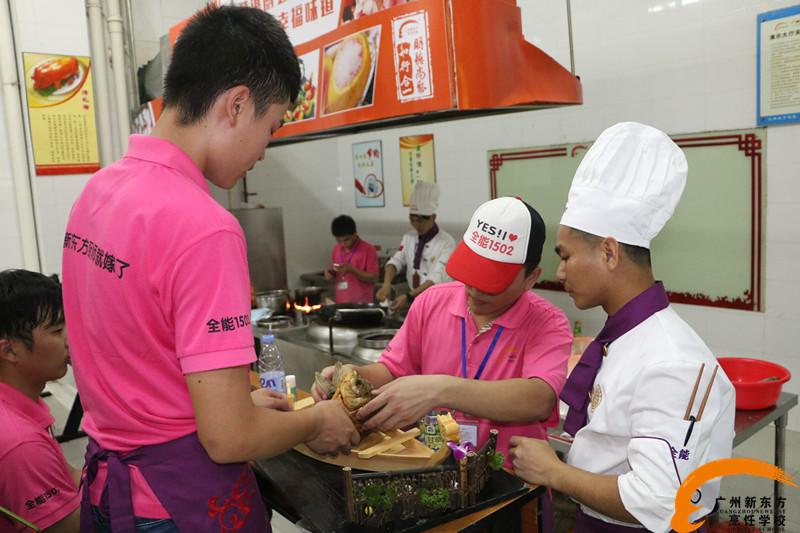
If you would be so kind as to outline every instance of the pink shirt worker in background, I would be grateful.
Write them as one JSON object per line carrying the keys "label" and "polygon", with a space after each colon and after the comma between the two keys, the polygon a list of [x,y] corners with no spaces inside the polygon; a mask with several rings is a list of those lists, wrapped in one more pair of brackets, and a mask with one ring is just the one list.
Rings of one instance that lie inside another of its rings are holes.
{"label": "pink shirt worker in background", "polygon": [[336,288],[336,303],[372,303],[374,299],[374,286],[378,279],[379,265],[376,249],[369,243],[360,238],[357,232],[355,221],[347,215],[341,215],[334,219],[331,225],[331,230],[337,242],[332,253],[332,267],[325,271],[326,279],[333,280]]}

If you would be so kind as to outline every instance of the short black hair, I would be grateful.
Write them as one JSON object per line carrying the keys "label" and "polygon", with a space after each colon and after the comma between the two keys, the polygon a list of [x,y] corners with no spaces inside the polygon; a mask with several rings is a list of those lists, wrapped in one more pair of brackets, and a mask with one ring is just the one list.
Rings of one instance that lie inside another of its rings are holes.
{"label": "short black hair", "polygon": [[[620,242],[620,248],[625,255],[636,265],[640,267],[651,267],[651,257],[650,250],[646,248]],[[597,247],[605,238],[587,232],[570,227],[570,232],[574,235],[581,239],[585,246],[590,247]]]}
{"label": "short black hair", "polygon": [[10,269],[0,272],[0,338],[22,342],[30,351],[33,347],[33,330],[38,327],[49,328],[65,322],[61,285],[55,279],[40,273],[19,269]]}
{"label": "short black hair", "polygon": [[535,262],[525,262],[523,265],[525,273],[525,275],[526,279],[539,265],[539,261]]}
{"label": "short black hair", "polygon": [[278,21],[268,13],[258,8],[225,5],[217,7],[210,6],[196,13],[183,29],[174,46],[170,63],[164,81],[163,107],[176,109],[179,124],[186,126],[196,123],[204,117],[216,99],[227,90],[239,86],[246,86],[250,90],[256,117],[263,116],[271,104],[290,102],[297,98],[301,82],[301,73],[297,57],[285,32]]}
{"label": "short black hair", "polygon": [[335,218],[334,218],[331,224],[331,231],[334,237],[342,237],[355,234],[357,232],[355,220],[347,215],[341,215]]}

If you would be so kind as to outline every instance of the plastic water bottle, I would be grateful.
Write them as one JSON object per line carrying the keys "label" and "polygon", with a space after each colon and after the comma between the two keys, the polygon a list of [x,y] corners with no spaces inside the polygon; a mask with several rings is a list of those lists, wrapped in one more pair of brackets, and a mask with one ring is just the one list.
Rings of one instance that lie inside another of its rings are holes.
{"label": "plastic water bottle", "polygon": [[258,360],[258,370],[260,378],[260,384],[262,388],[269,388],[281,393],[285,396],[287,392],[286,381],[286,375],[283,367],[281,354],[274,343],[274,335],[270,334],[262,336],[262,345]]}

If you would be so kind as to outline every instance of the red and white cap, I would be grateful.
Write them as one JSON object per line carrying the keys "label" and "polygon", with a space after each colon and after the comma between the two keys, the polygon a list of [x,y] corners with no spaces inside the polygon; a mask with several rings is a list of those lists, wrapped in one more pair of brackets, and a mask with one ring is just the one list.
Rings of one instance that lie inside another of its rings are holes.
{"label": "red and white cap", "polygon": [[502,292],[512,283],[525,263],[536,263],[540,262],[545,236],[545,225],[539,213],[532,207],[517,197],[505,197],[489,201],[481,205],[474,213],[462,240],[449,259],[446,268],[448,275],[453,278],[486,293],[495,294]]}

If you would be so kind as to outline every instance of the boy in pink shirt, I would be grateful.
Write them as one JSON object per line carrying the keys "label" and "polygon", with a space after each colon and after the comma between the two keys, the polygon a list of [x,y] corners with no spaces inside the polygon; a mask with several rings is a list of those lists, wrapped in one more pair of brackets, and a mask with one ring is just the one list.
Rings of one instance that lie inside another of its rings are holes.
{"label": "boy in pink shirt", "polygon": [[79,498],[78,487],[80,472],[67,463],[53,433],[53,419],[47,405],[40,397],[47,382],[65,376],[69,360],[69,351],[63,313],[61,288],[56,281],[42,274],[23,270],[7,270],[0,273],[0,429],[0,532],[29,531],[27,522],[42,530],[49,528],[67,532],[77,532],[79,528]]}
{"label": "boy in pink shirt", "polygon": [[[507,197],[487,202],[475,212],[463,239],[447,263],[447,274],[459,281],[432,287],[415,300],[404,323],[377,363],[358,369],[377,388],[376,397],[361,409],[359,417],[365,419],[365,428],[392,429],[409,426],[437,407],[453,410],[466,431],[477,422],[477,431],[465,438],[478,447],[484,443],[491,428],[499,429],[498,450],[506,453],[511,435],[523,435],[546,440],[546,429],[559,423],[557,396],[565,381],[572,340],[571,326],[562,311],[530,291],[541,272],[538,266],[546,232],[539,213],[519,199]],[[324,395],[316,385],[312,392],[320,398]]]}
{"label": "boy in pink shirt", "polygon": [[379,267],[376,249],[371,244],[361,239],[357,232],[355,220],[346,215],[341,215],[333,220],[331,226],[331,231],[337,242],[332,253],[332,267],[326,270],[324,274],[326,279],[334,280],[336,285],[336,303],[372,303],[374,299],[374,286],[378,279]]}
{"label": "boy in pink shirt", "polygon": [[126,156],[92,176],[71,211],[63,246],[64,305],[69,327],[76,381],[85,409],[83,428],[89,436],[82,498],[81,531],[114,527],[114,531],[133,531],[157,526],[162,531],[219,531],[233,523],[239,533],[270,531],[267,514],[247,461],[281,454],[302,441],[321,454],[347,451],[360,440],[341,403],[325,402],[309,410],[292,412],[287,400],[262,389],[250,395],[249,364],[255,360],[250,315],[249,279],[244,235],[236,219],[212,198],[208,182],[229,190],[259,161],[300,87],[300,69],[292,45],[277,20],[261,9],[225,5],[203,9],[188,22],[175,44],[166,77],[162,113],[150,136],[132,135]]}
{"label": "boy in pink shirt", "polygon": [[[546,428],[557,426],[559,419],[557,396],[564,384],[573,337],[569,322],[562,311],[530,291],[541,273],[539,263],[545,238],[545,226],[538,212],[520,199],[508,197],[487,201],[474,213],[462,240],[448,260],[447,273],[458,282],[432,286],[415,299],[401,328],[376,363],[357,368],[376,388],[375,397],[361,409],[358,415],[366,429],[385,430],[408,427],[436,408],[452,410],[461,430],[461,439],[479,447],[487,440],[490,429],[498,429],[497,450],[505,454],[509,468],[508,446],[511,436],[518,435],[547,440]],[[316,384],[311,393],[319,399],[325,395]],[[331,376],[333,368],[323,369],[323,375]]]}

